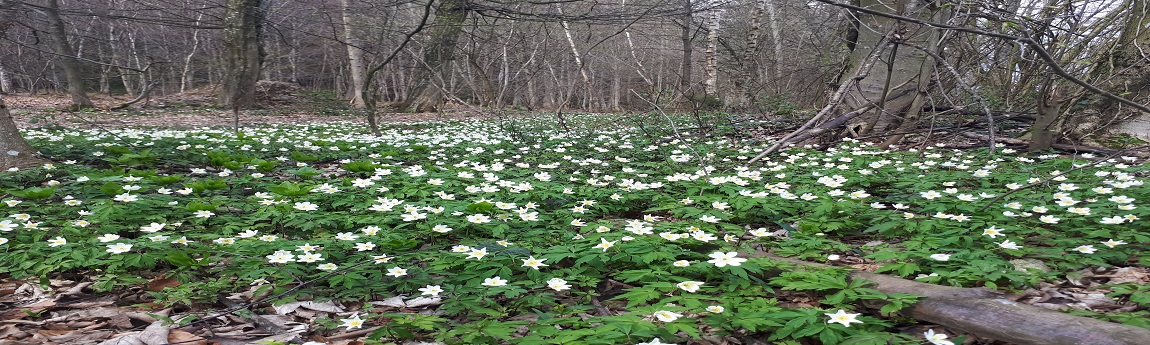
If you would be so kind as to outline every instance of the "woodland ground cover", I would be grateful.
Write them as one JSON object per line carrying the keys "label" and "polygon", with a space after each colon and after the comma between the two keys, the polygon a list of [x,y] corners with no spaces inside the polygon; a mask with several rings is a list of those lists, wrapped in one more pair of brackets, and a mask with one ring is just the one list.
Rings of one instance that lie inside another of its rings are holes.
{"label": "woodland ground cover", "polygon": [[[751,337],[784,344],[943,344],[964,339],[932,328],[928,334],[901,331],[916,322],[895,313],[916,299],[910,295],[887,295],[847,278],[846,265],[938,284],[1017,291],[1077,277],[1083,269],[1148,266],[1147,249],[1145,168],[1140,158],[1019,154],[1010,148],[955,150],[942,145],[883,151],[865,142],[845,141],[822,150],[794,146],[753,165],[746,162],[767,144],[720,135],[707,138],[679,137],[672,126],[618,122],[604,127],[605,116],[583,115],[559,126],[539,119],[391,124],[377,137],[350,123],[252,127],[237,134],[229,129],[32,129],[25,136],[57,163],[2,175],[4,219],[0,221],[0,273],[44,285],[53,279],[90,280],[99,291],[115,291],[161,279],[175,281],[140,309],[182,306],[190,310],[170,320],[184,326],[223,308],[219,297],[246,293],[237,303],[255,302],[255,310],[297,301],[338,301],[340,309],[312,320],[311,334],[322,335],[367,327],[370,342],[438,341],[450,344],[650,344]],[[1103,286],[1100,291],[1128,308],[1116,313],[1075,312],[1149,328],[1150,288],[1132,282]],[[841,267],[803,268],[755,255],[763,251]]]}

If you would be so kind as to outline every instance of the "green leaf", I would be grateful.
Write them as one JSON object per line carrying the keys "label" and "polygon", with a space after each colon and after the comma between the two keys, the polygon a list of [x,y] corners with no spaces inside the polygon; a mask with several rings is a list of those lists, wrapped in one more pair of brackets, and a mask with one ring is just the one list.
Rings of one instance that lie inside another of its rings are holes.
{"label": "green leaf", "polygon": [[842,340],[838,345],[885,345],[897,343],[897,341],[901,340],[898,336],[888,333],[866,332],[853,335]]}
{"label": "green leaf", "polygon": [[56,191],[56,187],[31,187],[26,189],[16,190],[8,190],[8,193],[21,198],[35,200],[41,200],[51,198]]}

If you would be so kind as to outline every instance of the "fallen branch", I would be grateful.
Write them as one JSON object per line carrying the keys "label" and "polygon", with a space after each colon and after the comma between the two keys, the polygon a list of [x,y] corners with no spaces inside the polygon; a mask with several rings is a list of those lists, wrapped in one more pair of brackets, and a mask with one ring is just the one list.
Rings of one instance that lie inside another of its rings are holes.
{"label": "fallen branch", "polygon": [[158,83],[152,83],[145,88],[143,92],[141,92],[139,96],[132,100],[113,107],[109,108],[109,110],[119,110],[124,109],[132,105],[150,97],[150,94],[155,87],[159,85]]}
{"label": "fallen branch", "polygon": [[[1082,152],[1095,153],[1107,155],[1113,155],[1122,152],[1134,156],[1146,157],[1148,153],[1131,150],[1119,150],[1095,146],[1071,144],[1057,143],[1050,147],[1060,150],[1072,152]],[[995,138],[999,142],[1014,145],[1029,145],[1029,141],[1021,139],[1011,138]],[[986,136],[975,133],[965,132],[961,135],[968,138],[982,140],[987,140]]]}
{"label": "fallen branch", "polygon": [[[1077,316],[1024,304],[1003,298],[1000,292],[982,288],[959,288],[923,283],[901,278],[862,271],[850,271],[851,279],[870,281],[876,284],[870,288],[886,293],[903,293],[924,296],[920,301],[900,312],[909,317],[980,336],[1022,345],[1145,345],[1150,337],[1150,330],[1142,328]],[[758,252],[753,255],[803,266],[822,267],[826,265],[778,256],[770,253]]]}
{"label": "fallen branch", "polygon": [[845,125],[848,121],[869,111],[875,107],[874,103],[854,110],[822,124],[793,137],[789,141],[796,143],[800,143],[806,140],[822,134],[832,129]]}

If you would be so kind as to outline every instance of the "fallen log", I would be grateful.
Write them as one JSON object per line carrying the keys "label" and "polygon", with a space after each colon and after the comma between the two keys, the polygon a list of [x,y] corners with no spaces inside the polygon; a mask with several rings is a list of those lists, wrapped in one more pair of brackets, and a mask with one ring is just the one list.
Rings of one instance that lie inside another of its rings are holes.
{"label": "fallen log", "polygon": [[[862,271],[850,271],[850,278],[874,282],[873,289],[886,293],[902,293],[918,295],[924,297],[913,305],[899,312],[907,316],[971,334],[1021,345],[1141,345],[1150,344],[1150,329],[1141,328],[1058,312],[1020,303],[1004,298],[1002,293],[984,288],[960,288],[924,283],[896,277]],[[804,266],[823,267],[827,265],[783,257],[764,252],[758,252],[753,255]]]}
{"label": "fallen log", "polygon": [[[1107,155],[1111,155],[1119,152],[1122,150],[1111,149],[1103,147],[1071,144],[1056,143],[1050,146],[1061,151],[1076,152],[1082,152],[1095,153]],[[1011,138],[996,137],[994,141],[1014,145],[1029,145],[1029,141],[1021,139]],[[960,134],[965,137],[980,140],[989,140],[988,136],[980,134],[968,132]],[[1123,154],[1134,156],[1147,156],[1146,152],[1132,151]],[[1146,344],[1150,344],[1149,339]]]}

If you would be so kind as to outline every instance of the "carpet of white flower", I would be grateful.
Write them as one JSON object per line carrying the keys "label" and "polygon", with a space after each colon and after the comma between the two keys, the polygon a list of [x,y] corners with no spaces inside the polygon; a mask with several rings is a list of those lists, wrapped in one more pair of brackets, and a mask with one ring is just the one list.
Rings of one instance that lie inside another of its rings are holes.
{"label": "carpet of white flower", "polygon": [[[349,308],[316,321],[317,333],[376,327],[367,338],[385,341],[434,340],[452,344],[592,344],[679,343],[706,336],[853,344],[951,344],[943,332],[903,334],[896,329],[907,322],[861,306],[866,299],[908,303],[913,297],[886,295],[846,280],[843,268],[798,268],[753,255],[757,250],[836,265],[869,264],[878,271],[938,284],[1016,290],[1065,279],[1068,273],[1094,267],[1146,267],[1147,208],[1137,203],[1150,197],[1139,176],[1147,171],[1138,157],[1020,155],[1009,148],[954,150],[942,146],[886,151],[850,140],[825,150],[791,148],[750,166],[745,163],[765,146],[718,138],[679,139],[659,127],[563,131],[542,120],[518,120],[515,126],[489,121],[391,125],[379,136],[365,135],[361,125],[335,124],[246,128],[240,138],[223,129],[29,130],[25,136],[58,163],[6,173],[0,183],[7,192],[0,232],[0,272],[10,278],[63,277],[95,280],[97,289],[115,290],[160,276],[175,277],[182,283],[156,293],[160,305],[212,305],[219,295],[254,290],[256,296],[276,296],[270,303],[335,299]],[[1106,289],[1124,303],[1144,303],[1124,320],[1145,317],[1148,288]],[[397,296],[428,298],[420,308],[398,308],[367,303]],[[1041,269],[1018,270],[1017,259],[1038,260]]]}

